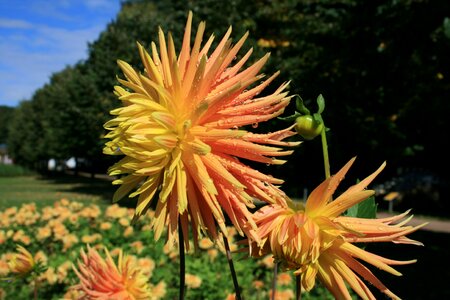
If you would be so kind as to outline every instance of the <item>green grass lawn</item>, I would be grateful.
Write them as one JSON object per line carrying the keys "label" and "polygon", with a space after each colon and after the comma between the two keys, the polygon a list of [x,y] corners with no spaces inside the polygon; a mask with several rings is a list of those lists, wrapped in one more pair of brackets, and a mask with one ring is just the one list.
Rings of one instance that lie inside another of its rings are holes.
{"label": "green grass lawn", "polygon": [[101,179],[93,178],[95,179],[66,175],[50,176],[46,177],[38,176],[8,177],[0,177],[0,210],[12,206],[19,206],[24,203],[35,202],[38,207],[42,207],[48,205],[52,205],[54,201],[64,198],[75,201],[95,203],[103,206],[111,203],[112,196],[116,188],[110,181]]}

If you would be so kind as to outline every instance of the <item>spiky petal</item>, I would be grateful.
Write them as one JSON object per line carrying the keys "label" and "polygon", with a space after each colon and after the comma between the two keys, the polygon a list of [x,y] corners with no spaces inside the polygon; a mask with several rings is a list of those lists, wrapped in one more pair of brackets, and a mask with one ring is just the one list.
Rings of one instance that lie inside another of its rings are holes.
{"label": "spiky petal", "polygon": [[168,243],[176,243],[179,220],[186,237],[190,227],[195,243],[202,232],[220,243],[218,228],[226,235],[225,214],[231,220],[239,233],[251,234],[256,228],[248,208],[253,206],[254,197],[270,202],[285,196],[276,186],[283,181],[253,170],[237,159],[243,159],[269,164],[281,164],[286,161],[277,158],[293,153],[282,148],[286,146],[295,146],[299,143],[282,141],[295,133],[289,128],[266,134],[254,134],[240,127],[264,122],[281,114],[291,99],[286,90],[288,84],[284,83],[272,93],[264,96],[258,96],[277,76],[279,72],[262,81],[263,75],[258,74],[270,55],[264,56],[246,69],[242,67],[248,60],[252,51],[248,51],[240,60],[234,61],[249,34],[244,35],[235,45],[230,42],[231,26],[213,52],[209,52],[214,35],[201,47],[206,24],[201,21],[192,46],[191,41],[192,13],[189,13],[180,53],[176,54],[174,43],[170,34],[166,37],[160,28],[159,33],[159,52],[155,43],[151,44],[151,55],[138,43],[139,52],[145,69],[144,73],[139,73],[123,60],[118,62],[126,77],[119,82],[126,88],[116,87],[115,91],[124,106],[110,112],[117,117],[105,123],[105,128],[111,130],[106,137],[110,139],[103,152],[113,155],[126,155],[123,159],[111,168],[109,174],[122,176],[113,183],[121,185],[114,197],[115,202],[126,196],[138,197],[135,219],[145,213],[155,198],[156,212],[152,223],[156,240],[168,228]]}
{"label": "spiky petal", "polygon": [[114,261],[105,247],[105,260],[95,249],[88,247],[86,253],[82,248],[81,253],[81,259],[78,263],[78,269],[74,266],[73,268],[81,283],[71,288],[84,294],[81,299],[99,300],[102,299],[120,299],[129,300],[150,299],[151,296],[146,277],[131,258],[123,255],[122,251],[120,251],[117,264]]}

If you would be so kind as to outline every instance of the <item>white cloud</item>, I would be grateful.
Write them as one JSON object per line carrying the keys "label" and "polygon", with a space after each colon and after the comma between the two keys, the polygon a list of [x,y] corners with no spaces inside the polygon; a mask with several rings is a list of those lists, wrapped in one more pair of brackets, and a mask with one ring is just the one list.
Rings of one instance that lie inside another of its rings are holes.
{"label": "white cloud", "polygon": [[28,22],[21,20],[4,18],[0,18],[0,28],[19,29],[27,29],[32,27],[32,24]]}
{"label": "white cloud", "polygon": [[0,11],[0,105],[16,106],[20,100],[30,99],[35,90],[43,86],[52,74],[61,70],[68,65],[72,65],[83,59],[87,59],[87,43],[96,40],[101,31],[106,28],[106,23],[113,19],[119,8],[120,0],[64,0],[52,1],[44,0],[22,1],[10,0],[9,9]]}
{"label": "white cloud", "polygon": [[[96,39],[103,27],[99,25],[90,28],[73,30],[46,26],[47,25],[35,25],[31,29],[8,36],[3,37],[0,41],[0,80],[2,87],[0,91],[0,104],[15,106],[19,100],[29,99],[37,88],[42,87],[48,80],[52,73],[62,70],[65,66],[74,64],[78,61],[87,57],[87,43]],[[19,19],[17,22],[9,22],[9,24],[22,24]]]}
{"label": "white cloud", "polygon": [[85,5],[90,8],[107,8],[111,7],[111,1],[109,0],[85,0],[79,2],[84,2],[84,6]]}

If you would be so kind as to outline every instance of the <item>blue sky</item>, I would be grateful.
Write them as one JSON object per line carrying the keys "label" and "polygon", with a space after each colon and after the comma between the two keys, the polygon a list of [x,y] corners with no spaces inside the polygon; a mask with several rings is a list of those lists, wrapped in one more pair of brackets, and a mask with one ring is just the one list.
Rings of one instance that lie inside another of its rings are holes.
{"label": "blue sky", "polygon": [[0,105],[17,106],[21,100],[27,100],[31,98],[35,90],[47,83],[52,73],[62,70],[65,66],[74,64],[83,59],[87,59],[87,44],[96,40],[99,35],[106,27],[108,23],[114,19],[120,8],[120,0],[0,0]]}

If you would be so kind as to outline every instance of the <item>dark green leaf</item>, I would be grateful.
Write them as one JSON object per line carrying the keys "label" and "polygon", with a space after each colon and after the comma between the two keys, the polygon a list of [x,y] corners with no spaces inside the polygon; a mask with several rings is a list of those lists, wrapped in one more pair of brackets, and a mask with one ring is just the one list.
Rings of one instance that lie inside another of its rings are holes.
{"label": "dark green leaf", "polygon": [[310,115],[310,111],[308,110],[304,104],[303,100],[299,95],[296,101],[296,107],[299,112],[304,115]]}
{"label": "dark green leaf", "polygon": [[317,98],[318,110],[318,114],[320,114],[324,111],[325,107],[325,101],[321,93]]}
{"label": "dark green leaf", "polygon": [[297,117],[301,116],[302,115],[298,112],[295,112],[293,115],[285,117],[278,117],[279,120],[290,122],[294,122],[295,121]]}
{"label": "dark green leaf", "polygon": [[351,207],[346,211],[345,215],[351,217],[361,218],[372,219],[376,218],[377,205],[376,205],[374,196],[371,196],[365,200]]}

